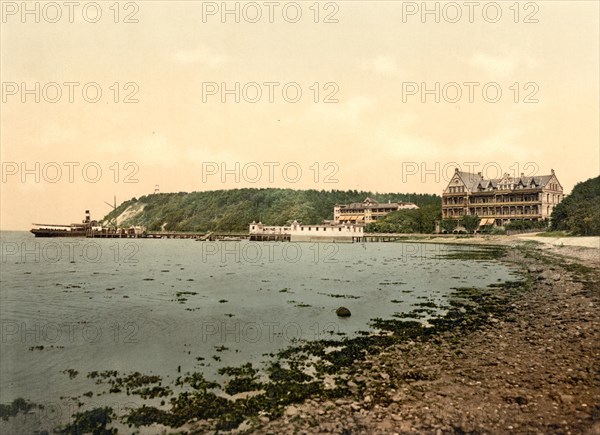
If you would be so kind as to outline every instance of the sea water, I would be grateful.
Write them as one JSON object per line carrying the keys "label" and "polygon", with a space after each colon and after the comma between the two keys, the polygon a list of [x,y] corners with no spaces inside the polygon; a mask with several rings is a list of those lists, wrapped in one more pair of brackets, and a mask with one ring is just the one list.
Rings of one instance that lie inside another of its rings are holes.
{"label": "sea water", "polygon": [[[69,238],[37,239],[25,232],[3,232],[0,280],[0,403],[7,404],[19,397],[44,406],[42,425],[65,423],[73,412],[98,406],[136,406],[145,402],[137,396],[98,394],[104,390],[86,375],[94,371],[116,370],[121,374],[136,372],[161,376],[167,386],[183,373],[202,371],[207,379],[218,379],[217,368],[250,363],[261,368],[276,352],[302,340],[354,338],[360,331],[372,331],[369,321],[411,311],[426,301],[442,307],[454,287],[481,287],[515,278],[515,272],[500,262],[443,258],[448,251],[473,249],[436,244],[390,243],[347,244],[231,241],[223,242],[198,242],[191,239],[99,239]],[[21,416],[0,424],[13,430],[21,424],[32,426]],[[351,317],[339,318],[334,311],[342,305],[351,311]]]}

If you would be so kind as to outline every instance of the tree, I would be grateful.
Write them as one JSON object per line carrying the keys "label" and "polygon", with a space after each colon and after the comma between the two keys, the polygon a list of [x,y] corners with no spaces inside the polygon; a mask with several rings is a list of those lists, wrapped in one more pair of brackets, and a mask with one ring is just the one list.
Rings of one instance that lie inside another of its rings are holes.
{"label": "tree", "polygon": [[441,225],[442,229],[449,233],[450,233],[456,229],[459,224],[459,220],[457,219],[445,219],[441,221]]}
{"label": "tree", "polygon": [[466,215],[461,218],[460,223],[463,227],[464,226],[467,231],[467,232],[472,233],[478,227],[480,220],[480,218],[476,215]]}
{"label": "tree", "polygon": [[575,235],[596,236],[600,235],[600,176],[577,184],[570,195],[569,195],[559,204],[554,209],[551,217],[553,230],[568,231]]}

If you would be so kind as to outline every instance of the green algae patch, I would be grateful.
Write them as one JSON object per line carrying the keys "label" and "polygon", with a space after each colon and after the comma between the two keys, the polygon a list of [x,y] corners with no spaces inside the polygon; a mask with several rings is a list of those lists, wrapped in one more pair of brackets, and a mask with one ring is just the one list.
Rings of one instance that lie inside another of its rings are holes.
{"label": "green algae patch", "polygon": [[18,398],[7,404],[0,404],[0,418],[5,421],[11,417],[15,417],[20,413],[26,414],[35,409],[43,409],[43,406],[28,401],[22,398]]}
{"label": "green algae patch", "polygon": [[182,303],[187,301],[188,300],[187,296],[194,296],[198,294],[197,292],[189,291],[177,291],[175,294],[175,301]]}
{"label": "green algae patch", "polygon": [[205,380],[201,373],[194,373],[177,379],[176,384],[180,386],[189,385],[193,390],[185,391],[170,399],[171,410],[164,410],[149,406],[144,406],[131,410],[124,419],[125,423],[138,427],[156,423],[176,428],[193,419],[208,419],[217,418],[225,413],[231,402],[224,398],[218,396],[210,390],[219,388],[219,384]]}
{"label": "green algae patch", "polygon": [[337,298],[354,299],[358,299],[361,297],[359,296],[350,295],[344,294],[339,294],[329,293],[317,292],[318,294],[326,296],[333,298]]}
{"label": "green algae patch", "polygon": [[96,435],[112,435],[117,433],[117,429],[106,427],[111,423],[114,416],[112,408],[108,407],[97,408],[80,413],[76,413],[73,417],[73,421],[56,432],[60,434],[71,435],[77,435],[89,433]]}
{"label": "green algae patch", "polygon": [[88,373],[87,377],[96,380],[96,384],[109,384],[109,393],[118,393],[124,391],[128,394],[138,395],[144,399],[151,399],[157,397],[165,397],[173,393],[169,386],[161,386],[162,378],[156,375],[146,375],[136,372],[120,377],[117,371],[109,371],[99,372],[95,371]]}
{"label": "green algae patch", "polygon": [[464,248],[449,248],[448,252],[440,253],[437,257],[441,259],[462,260],[488,261],[499,260],[503,258],[509,250],[503,246],[492,245],[490,246],[468,245]]}
{"label": "green algae patch", "polygon": [[239,367],[228,367],[220,368],[217,372],[221,375],[229,375],[231,378],[226,384],[224,388],[225,392],[230,395],[234,395],[243,392],[249,392],[259,390],[262,388],[262,384],[258,379],[258,370],[252,367],[251,363],[248,363]]}

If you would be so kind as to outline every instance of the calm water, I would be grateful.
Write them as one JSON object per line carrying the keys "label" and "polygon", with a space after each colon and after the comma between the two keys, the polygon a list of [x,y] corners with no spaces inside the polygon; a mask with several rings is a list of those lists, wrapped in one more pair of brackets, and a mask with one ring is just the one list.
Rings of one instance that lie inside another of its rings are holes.
{"label": "calm water", "polygon": [[[2,236],[2,267],[0,277],[0,317],[2,329],[0,348],[0,404],[21,397],[46,406],[40,418],[45,425],[63,421],[76,409],[66,405],[81,402],[90,407],[109,404],[115,408],[141,399],[118,395],[82,396],[87,391],[99,392],[106,389],[95,385],[86,375],[92,371],[116,370],[123,374],[136,371],[163,376],[163,386],[172,382],[182,372],[203,371],[207,378],[217,379],[216,370],[220,367],[252,362],[259,367],[268,358],[263,355],[286,347],[298,340],[350,336],[369,329],[368,322],[375,317],[390,318],[393,314],[409,311],[421,302],[432,301],[442,305],[453,287],[480,286],[515,278],[514,272],[503,265],[493,262],[440,259],[449,248],[439,245],[391,243],[339,244],[228,242],[196,242],[192,240],[134,240],[36,239],[28,233],[4,232]],[[0,424],[4,428],[32,427],[20,417]],[[352,311],[352,317],[341,319],[335,315],[335,308],[344,305]],[[79,372],[72,378],[64,371],[69,369]]]}

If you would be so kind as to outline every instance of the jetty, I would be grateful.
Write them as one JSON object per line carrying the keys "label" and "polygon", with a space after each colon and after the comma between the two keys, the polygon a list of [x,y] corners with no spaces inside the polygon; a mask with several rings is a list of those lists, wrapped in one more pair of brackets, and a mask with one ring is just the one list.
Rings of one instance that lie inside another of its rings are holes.
{"label": "jetty", "polygon": [[90,238],[132,238],[155,239],[193,239],[199,241],[237,241],[247,239],[250,237],[248,233],[239,233],[191,232],[156,231],[149,231],[137,232],[131,229],[104,229],[101,231],[95,230],[91,230],[86,233],[85,237]]}

